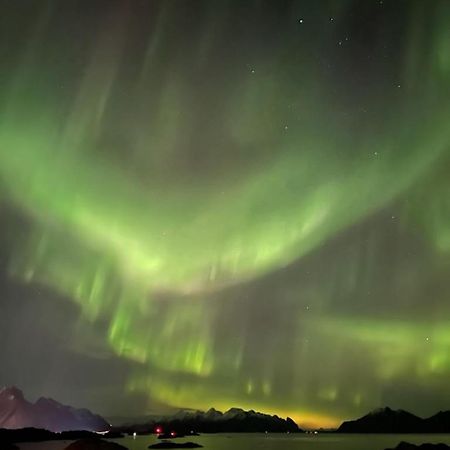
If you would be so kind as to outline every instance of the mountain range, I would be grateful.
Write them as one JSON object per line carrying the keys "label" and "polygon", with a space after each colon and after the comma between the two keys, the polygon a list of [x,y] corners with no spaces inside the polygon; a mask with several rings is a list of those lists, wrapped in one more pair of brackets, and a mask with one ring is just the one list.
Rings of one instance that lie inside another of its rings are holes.
{"label": "mountain range", "polygon": [[[222,432],[289,432],[296,433],[303,432],[291,418],[283,419],[275,415],[264,414],[253,410],[248,411],[238,408],[232,408],[223,413],[212,408],[205,412],[193,410],[181,410],[171,416],[151,417],[143,423],[122,425],[112,429],[116,432],[145,434],[157,432],[161,434],[175,432],[179,434],[191,434],[195,432],[215,433]],[[40,397],[35,403],[27,402],[21,390],[16,387],[7,387],[0,390],[0,428],[9,429],[34,428],[47,430],[58,433],[65,431],[80,430],[102,432],[110,430],[110,425],[105,419],[86,409],[77,409],[60,403],[52,399]],[[403,410],[396,410],[387,407],[374,410],[360,418],[343,422],[335,432],[342,433],[450,433],[450,411],[441,411],[429,418],[422,418]]]}
{"label": "mountain range", "polygon": [[11,429],[25,428],[30,427],[44,429],[55,432],[75,430],[85,430],[99,432],[107,431],[110,427],[107,421],[100,416],[93,413],[86,409],[78,409],[64,405],[52,399],[40,397],[34,404],[26,400],[21,390],[16,387],[6,387],[0,390],[0,428]]}
{"label": "mountain range", "polygon": [[450,411],[440,412],[428,418],[421,418],[413,414],[403,410],[393,410],[388,407],[377,409],[358,419],[343,422],[336,432],[342,433],[450,433]]}
{"label": "mountain range", "polygon": [[179,434],[192,434],[192,432],[216,433],[223,432],[287,432],[298,433],[303,432],[291,418],[283,419],[275,415],[270,415],[257,412],[252,410],[248,411],[238,408],[232,408],[223,413],[212,408],[205,412],[199,411],[180,411],[173,415],[168,417],[162,417],[140,425],[125,425],[114,429],[121,432],[130,433],[134,432],[141,433],[155,432],[158,428],[160,433],[170,433],[173,429]]}

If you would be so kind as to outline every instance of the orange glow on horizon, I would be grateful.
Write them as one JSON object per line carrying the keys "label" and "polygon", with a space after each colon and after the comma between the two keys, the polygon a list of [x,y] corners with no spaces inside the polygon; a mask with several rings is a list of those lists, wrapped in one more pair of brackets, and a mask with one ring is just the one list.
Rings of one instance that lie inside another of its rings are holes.
{"label": "orange glow on horizon", "polygon": [[[316,430],[321,428],[326,429],[331,429],[338,428],[341,423],[342,423],[343,419],[335,416],[325,415],[303,410],[267,409],[260,405],[250,404],[243,404],[241,403],[237,406],[245,410],[254,410],[265,414],[276,415],[285,419],[289,416],[301,429],[310,430]],[[216,409],[223,412],[233,407],[236,407],[236,403],[235,405],[224,404],[222,403],[217,405]]]}

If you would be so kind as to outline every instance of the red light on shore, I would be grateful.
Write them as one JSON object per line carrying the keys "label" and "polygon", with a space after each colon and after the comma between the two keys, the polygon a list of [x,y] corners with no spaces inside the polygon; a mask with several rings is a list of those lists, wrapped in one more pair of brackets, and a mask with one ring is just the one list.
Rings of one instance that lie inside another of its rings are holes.
{"label": "red light on shore", "polygon": [[157,434],[161,434],[163,431],[161,427],[156,427],[155,429],[155,433]]}
{"label": "red light on shore", "polygon": [[170,434],[171,437],[175,437],[176,435],[177,434],[173,431],[171,431]]}

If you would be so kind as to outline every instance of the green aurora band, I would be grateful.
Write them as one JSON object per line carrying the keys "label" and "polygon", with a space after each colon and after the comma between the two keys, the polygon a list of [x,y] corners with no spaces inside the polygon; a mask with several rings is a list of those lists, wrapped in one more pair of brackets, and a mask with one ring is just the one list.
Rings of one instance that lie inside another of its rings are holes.
{"label": "green aurora band", "polygon": [[[379,242],[390,232],[370,222],[395,207],[395,233],[421,242],[429,273],[445,277],[450,267],[450,126],[450,3],[445,1],[401,1],[402,23],[395,23],[394,1],[386,2],[381,31],[372,31],[371,61],[359,61],[348,20],[349,12],[359,1],[324,1],[309,9],[304,2],[286,2],[290,10],[273,18],[256,0],[240,10],[236,2],[199,2],[189,17],[187,5],[170,0],[139,6],[130,2],[101,2],[81,33],[58,1],[30,2],[33,18],[13,6],[8,17],[22,32],[4,28],[4,37],[16,33],[15,52],[4,64],[0,96],[0,200],[27,219],[26,232],[12,231],[9,277],[50,289],[80,305],[85,328],[106,320],[103,338],[109,350],[123,359],[136,362],[123,389],[147,396],[150,402],[199,408],[242,406],[292,416],[301,423],[327,426],[381,404],[383,388],[405,379],[439,388],[450,372],[449,286],[432,309],[416,315],[372,313],[360,308],[362,291],[370,291],[372,304],[381,303]],[[411,297],[420,270],[411,263],[396,272],[396,296]],[[305,279],[306,267],[323,258],[330,259],[320,277]],[[271,300],[260,294],[269,280],[283,280]],[[258,46],[258,38],[279,28],[278,44]],[[346,314],[339,314],[332,302],[348,295]],[[325,18],[319,37],[307,24]],[[371,229],[370,239],[362,238],[358,227]],[[243,23],[230,25],[230,15],[239,14]],[[334,69],[333,75],[323,67],[325,58]],[[383,60],[387,48],[392,49],[392,59]],[[297,17],[306,17],[303,30]],[[375,11],[379,1],[365,8]],[[342,250],[326,250],[335,244]]]}

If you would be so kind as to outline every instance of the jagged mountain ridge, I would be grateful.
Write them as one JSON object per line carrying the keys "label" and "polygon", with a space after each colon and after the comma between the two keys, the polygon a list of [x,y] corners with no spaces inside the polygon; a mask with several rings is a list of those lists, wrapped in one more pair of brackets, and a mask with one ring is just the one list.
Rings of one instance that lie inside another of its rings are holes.
{"label": "jagged mountain ridge", "polygon": [[86,409],[77,409],[70,406],[64,405],[52,399],[40,397],[35,403],[28,402],[24,396],[22,391],[15,386],[2,388],[0,391],[0,428],[11,429],[27,428],[31,427],[44,429],[55,432],[76,430],[101,431],[106,431],[110,428],[108,422],[100,416],[93,413]]}
{"label": "jagged mountain ridge", "polygon": [[212,408],[205,412],[201,411],[179,411],[173,415],[159,418],[145,424],[135,425],[129,425],[118,427],[118,431],[127,432],[136,432],[143,433],[152,432],[158,427],[165,431],[175,430],[179,433],[184,433],[189,434],[191,431],[200,432],[290,432],[297,433],[302,431],[293,420],[289,418],[283,419],[275,415],[273,416],[252,410],[248,411],[238,408],[232,408],[223,413]]}

